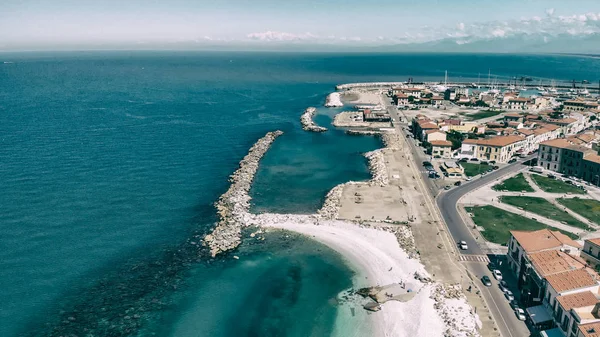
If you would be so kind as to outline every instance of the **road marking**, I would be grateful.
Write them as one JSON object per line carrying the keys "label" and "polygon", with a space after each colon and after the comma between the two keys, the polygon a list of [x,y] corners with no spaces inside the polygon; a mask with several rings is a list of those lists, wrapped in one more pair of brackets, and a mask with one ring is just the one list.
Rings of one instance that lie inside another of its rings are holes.
{"label": "road marking", "polygon": [[458,256],[459,261],[475,262],[479,262],[490,263],[490,260],[488,256],[486,255],[464,255],[462,254]]}

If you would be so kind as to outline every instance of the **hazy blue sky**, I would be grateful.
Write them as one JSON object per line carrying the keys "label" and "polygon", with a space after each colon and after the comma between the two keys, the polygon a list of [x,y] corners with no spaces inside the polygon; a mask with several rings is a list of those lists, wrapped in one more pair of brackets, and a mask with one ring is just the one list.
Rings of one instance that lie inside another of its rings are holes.
{"label": "hazy blue sky", "polygon": [[445,37],[462,38],[471,36],[486,37],[503,37],[514,32],[559,34],[564,31],[574,35],[600,32],[600,0],[453,0],[392,0],[370,1],[313,0],[293,1],[269,0],[168,0],[1,0],[0,5],[0,48],[15,45],[90,43],[142,43],[196,41],[218,41],[222,43],[234,41],[318,41],[322,43],[373,43],[377,41],[404,42],[421,42]]}

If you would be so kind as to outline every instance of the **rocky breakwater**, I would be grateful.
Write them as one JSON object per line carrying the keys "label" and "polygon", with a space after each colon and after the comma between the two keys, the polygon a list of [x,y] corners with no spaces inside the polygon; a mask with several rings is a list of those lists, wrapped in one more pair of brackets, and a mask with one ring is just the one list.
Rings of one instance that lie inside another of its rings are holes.
{"label": "rocky breakwater", "polygon": [[368,164],[369,168],[372,178],[369,182],[370,185],[387,186],[389,183],[389,179],[387,169],[385,162],[385,158],[381,148],[367,153],[366,152],[365,156],[368,160]]}
{"label": "rocky breakwater", "polygon": [[350,83],[337,85],[336,88],[338,90],[348,90],[358,88],[380,88],[402,86],[407,84],[404,82],[367,82],[365,83]]}
{"label": "rocky breakwater", "polygon": [[325,106],[326,107],[343,107],[344,104],[343,103],[341,100],[341,98],[340,93],[336,92],[329,94],[326,99]]}
{"label": "rocky breakwater", "polygon": [[327,128],[316,125],[313,120],[313,117],[316,111],[316,108],[312,107],[310,107],[306,109],[302,115],[300,120],[302,125],[303,130],[307,131],[316,132],[323,132],[327,131]]}
{"label": "rocky breakwater", "polygon": [[252,218],[249,212],[250,202],[251,198],[248,193],[251,187],[251,184],[259,166],[259,162],[276,138],[284,133],[281,131],[269,132],[257,141],[250,149],[248,153],[241,161],[238,169],[231,175],[229,180],[231,184],[229,188],[219,199],[215,204],[220,220],[210,234],[206,235],[203,240],[203,244],[209,248],[211,256],[213,257],[222,252],[236,248],[241,242],[241,228]]}

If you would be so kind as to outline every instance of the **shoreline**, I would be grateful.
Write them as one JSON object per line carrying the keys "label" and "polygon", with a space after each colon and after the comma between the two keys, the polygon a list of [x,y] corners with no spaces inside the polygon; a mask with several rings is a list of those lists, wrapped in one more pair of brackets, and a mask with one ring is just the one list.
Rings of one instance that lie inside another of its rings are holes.
{"label": "shoreline", "polygon": [[308,107],[301,116],[300,120],[302,125],[302,129],[306,131],[321,133],[322,132],[326,132],[328,129],[324,127],[319,126],[313,121],[313,117],[316,111],[316,107]]}
{"label": "shoreline", "polygon": [[340,93],[336,92],[332,92],[334,93],[330,93],[326,98],[326,101],[324,105],[326,107],[343,107],[344,105],[341,99]]}
{"label": "shoreline", "polygon": [[[261,229],[276,229],[296,232],[326,245],[340,254],[354,273],[353,288],[368,288],[373,294],[372,299],[361,298],[352,290],[341,293],[336,329],[341,337],[347,335],[347,325],[365,330],[357,335],[384,336],[478,336],[478,317],[473,312],[458,284],[444,284],[432,281],[420,258],[409,222],[393,222],[389,219],[368,221],[358,220],[338,220],[344,188],[351,185],[366,185],[377,188],[387,186],[390,180],[385,155],[403,149],[400,136],[393,131],[378,131],[348,130],[347,133],[361,135],[368,134],[380,137],[383,147],[363,154],[367,160],[371,179],[359,182],[351,181],[337,185],[328,192],[321,208],[314,214],[299,215],[291,214],[250,214],[249,209],[249,190],[259,162],[281,131],[271,132],[256,142],[231,178],[232,185],[216,204],[220,220],[214,230],[204,238],[204,244],[209,246],[213,257],[221,252],[237,248],[241,241],[241,229],[246,226],[255,226]],[[308,108],[301,119],[311,121],[315,108]],[[352,311],[352,318],[341,312],[347,307]],[[366,310],[374,309],[377,313],[366,314]],[[354,316],[357,308],[360,315]]]}

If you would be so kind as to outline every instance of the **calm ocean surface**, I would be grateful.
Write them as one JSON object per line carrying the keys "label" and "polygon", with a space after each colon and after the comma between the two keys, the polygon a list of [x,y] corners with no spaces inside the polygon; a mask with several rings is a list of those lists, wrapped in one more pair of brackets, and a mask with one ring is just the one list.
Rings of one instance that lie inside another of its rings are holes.
{"label": "calm ocean surface", "polygon": [[[441,80],[447,69],[451,78],[474,78],[489,71],[500,76],[527,76],[559,80],[584,79],[597,82],[600,78],[600,59],[578,57],[541,56],[412,54],[407,55],[141,52],[76,53],[0,54],[0,244],[0,336],[34,335],[39,336],[92,333],[96,336],[152,335],[170,336],[325,336],[331,332],[336,314],[336,294],[350,286],[351,274],[340,256],[323,246],[291,234],[272,233],[263,244],[245,243],[236,254],[242,259],[206,260],[191,243],[214,222],[213,201],[228,188],[227,179],[254,141],[268,131],[280,129],[285,132],[263,159],[252,190],[255,211],[302,213],[316,211],[328,190],[343,181],[369,179],[363,153],[380,146],[375,138],[346,136],[337,129],[321,135],[301,131],[298,117],[307,106],[320,106],[337,83],[366,81]],[[336,110],[321,109],[316,121],[327,126]]]}

